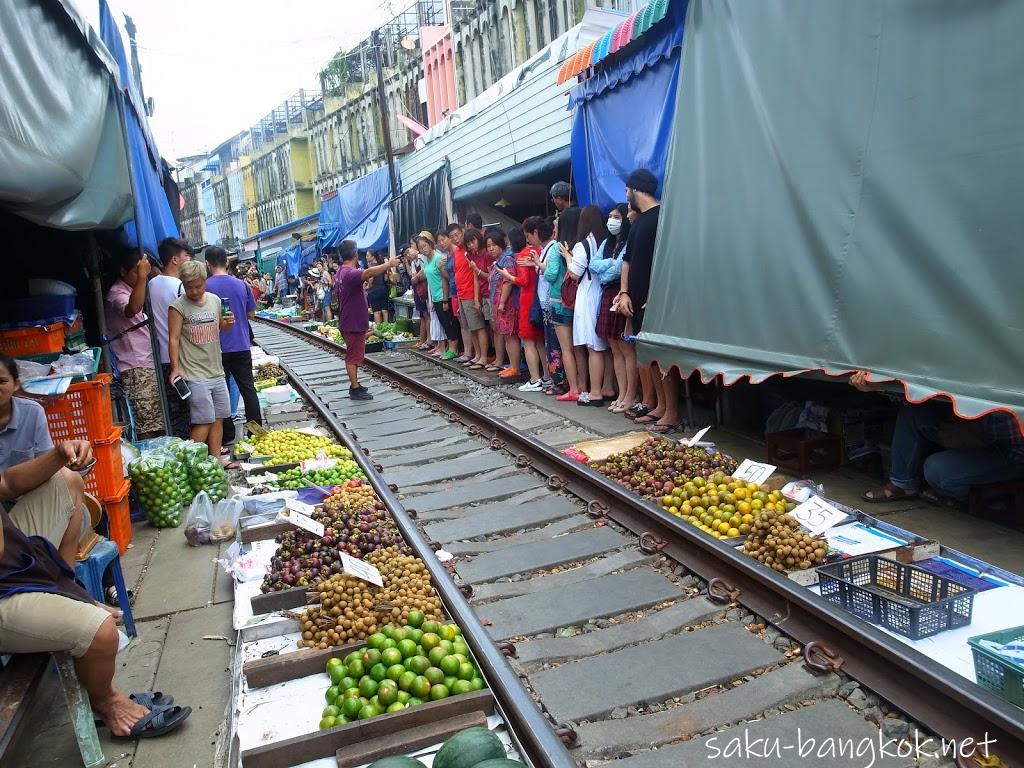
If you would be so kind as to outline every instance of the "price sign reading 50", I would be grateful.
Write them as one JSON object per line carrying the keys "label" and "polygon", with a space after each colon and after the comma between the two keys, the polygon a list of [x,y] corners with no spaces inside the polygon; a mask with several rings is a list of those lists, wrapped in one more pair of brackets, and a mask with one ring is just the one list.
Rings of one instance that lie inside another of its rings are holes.
{"label": "price sign reading 50", "polygon": [[733,474],[732,477],[749,483],[762,484],[775,472],[777,466],[752,461],[746,458]]}

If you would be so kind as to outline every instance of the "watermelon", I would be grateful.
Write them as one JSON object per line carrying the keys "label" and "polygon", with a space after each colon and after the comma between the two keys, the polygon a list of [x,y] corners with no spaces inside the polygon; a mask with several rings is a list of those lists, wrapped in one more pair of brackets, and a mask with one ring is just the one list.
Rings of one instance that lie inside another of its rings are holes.
{"label": "watermelon", "polygon": [[395,755],[382,758],[371,764],[368,768],[425,768],[424,764],[413,758],[402,755]]}
{"label": "watermelon", "polygon": [[524,764],[515,760],[504,758],[492,758],[477,764],[473,768],[525,768]]}
{"label": "watermelon", "polygon": [[464,730],[449,739],[433,758],[433,768],[472,768],[486,761],[505,757],[505,748],[500,739],[488,729],[479,727]]}

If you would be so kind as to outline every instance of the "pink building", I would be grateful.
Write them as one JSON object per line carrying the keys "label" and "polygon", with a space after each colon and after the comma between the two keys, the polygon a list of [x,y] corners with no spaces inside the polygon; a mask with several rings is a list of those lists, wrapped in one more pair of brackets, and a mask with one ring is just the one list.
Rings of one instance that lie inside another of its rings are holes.
{"label": "pink building", "polygon": [[427,101],[429,125],[434,126],[448,114],[459,107],[456,86],[451,29],[446,26],[432,26],[420,28],[420,38],[424,54],[424,75]]}

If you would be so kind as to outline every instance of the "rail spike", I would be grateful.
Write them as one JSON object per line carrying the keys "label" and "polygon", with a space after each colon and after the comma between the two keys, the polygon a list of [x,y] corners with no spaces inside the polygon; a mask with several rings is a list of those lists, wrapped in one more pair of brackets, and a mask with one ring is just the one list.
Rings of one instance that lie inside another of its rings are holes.
{"label": "rail spike", "polygon": [[846,660],[831,647],[821,640],[814,640],[804,646],[803,655],[806,667],[816,674],[826,674],[839,672]]}
{"label": "rail spike", "polygon": [[720,577],[715,577],[708,581],[708,598],[713,602],[720,604],[726,604],[738,600],[741,592],[730,584],[724,579]]}

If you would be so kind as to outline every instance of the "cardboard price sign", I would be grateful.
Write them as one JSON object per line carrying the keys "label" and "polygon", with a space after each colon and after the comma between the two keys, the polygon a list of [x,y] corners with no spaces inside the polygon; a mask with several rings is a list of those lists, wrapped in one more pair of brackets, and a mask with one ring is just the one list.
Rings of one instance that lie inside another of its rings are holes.
{"label": "cardboard price sign", "polygon": [[761,485],[773,474],[777,467],[776,466],[752,461],[745,458],[731,477],[750,483]]}
{"label": "cardboard price sign", "polygon": [[813,535],[818,535],[831,528],[846,519],[848,516],[820,497],[815,496],[796,507],[790,514],[807,530]]}
{"label": "cardboard price sign", "polygon": [[322,524],[313,519],[311,516],[315,509],[312,505],[293,499],[286,500],[286,509],[281,512],[281,516],[287,521],[320,537],[324,536],[325,528]]}
{"label": "cardboard price sign", "polygon": [[342,552],[340,555],[344,572],[380,587],[384,586],[382,577],[378,569],[374,566],[364,561],[352,557]]}
{"label": "cardboard price sign", "polygon": [[691,447],[699,443],[704,436],[711,428],[711,425],[700,430],[691,438],[681,440],[680,442],[688,447]]}
{"label": "cardboard price sign", "polygon": [[338,459],[334,458],[327,458],[321,450],[316,458],[305,460],[300,462],[300,468],[302,472],[306,472],[333,468],[338,464]]}

